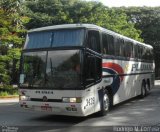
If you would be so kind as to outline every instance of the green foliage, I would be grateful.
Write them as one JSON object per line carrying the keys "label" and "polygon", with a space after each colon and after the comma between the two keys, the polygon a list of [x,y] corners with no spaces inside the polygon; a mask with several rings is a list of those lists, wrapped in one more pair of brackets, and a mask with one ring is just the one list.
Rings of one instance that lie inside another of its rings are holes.
{"label": "green foliage", "polygon": [[23,4],[21,0],[1,0],[0,3],[0,83],[4,84],[8,84],[17,83],[18,79],[18,67],[20,56],[20,52],[23,45],[25,38],[26,30],[23,25],[29,21],[28,17],[27,17],[22,14],[22,10]]}
{"label": "green foliage", "polygon": [[135,39],[141,41],[140,35],[141,31],[136,29],[135,30],[134,23],[128,21],[128,17],[125,12],[125,11],[121,10],[117,10],[113,8],[109,8],[98,2],[90,2],[75,0],[42,0],[44,1],[39,0],[33,1],[35,0],[31,0],[26,2],[26,6],[28,7],[26,13],[27,16],[31,18],[30,22],[26,25],[28,29],[33,28],[42,27],[44,26],[69,23],[90,23],[95,24],[114,31],[124,35]]}
{"label": "green foliage", "polygon": [[6,92],[0,92],[0,96],[8,96],[9,95],[8,92],[4,91]]}
{"label": "green foliage", "polygon": [[8,88],[10,89],[5,88],[5,89],[0,88],[0,96],[5,96],[14,95],[18,95],[18,89],[14,89]]}
{"label": "green foliage", "polygon": [[11,85],[4,84],[2,88],[6,89],[10,89],[13,90],[13,86]]}
{"label": "green foliage", "polygon": [[90,23],[95,24],[114,31],[121,34],[143,42],[151,44],[155,47],[156,65],[158,64],[160,68],[160,62],[158,61],[160,46],[159,47],[160,39],[160,8],[141,7],[121,8],[109,8],[98,2],[77,0],[24,0],[1,0],[0,3],[0,83],[7,84],[18,83],[18,72],[20,56],[21,50],[23,46],[26,32],[26,28],[28,29],[46,26],[53,25],[61,24],[78,23]]}
{"label": "green foliage", "polygon": [[11,79],[9,75],[5,74],[3,74],[2,77],[2,82],[5,84],[10,84]]}
{"label": "green foliage", "polygon": [[133,7],[131,8],[124,8],[125,11],[129,17],[129,18],[132,23],[135,23],[135,26],[136,28],[141,30],[142,32],[141,36],[145,41],[145,43],[148,43],[152,45],[159,44],[160,42],[160,37],[159,39],[160,32],[159,34],[160,27],[159,29],[160,25],[160,8],[158,7],[152,8],[154,7]]}
{"label": "green foliage", "polygon": [[156,69],[156,76],[159,76],[160,74],[160,58],[159,60],[160,52],[160,7],[132,7],[130,8],[121,8],[121,10],[124,10],[128,16],[130,21],[135,24],[136,29],[138,29],[142,31],[141,35],[140,36],[144,41],[144,42],[153,46],[154,48],[155,59]]}

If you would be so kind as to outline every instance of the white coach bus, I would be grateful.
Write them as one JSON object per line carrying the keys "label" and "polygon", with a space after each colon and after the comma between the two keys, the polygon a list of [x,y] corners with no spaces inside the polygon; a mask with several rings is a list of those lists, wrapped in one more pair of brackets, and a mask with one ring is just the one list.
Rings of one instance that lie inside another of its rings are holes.
{"label": "white coach bus", "polygon": [[19,86],[20,100],[20,106],[24,108],[29,108],[33,110],[48,112],[57,115],[86,116],[97,112],[101,115],[105,115],[108,111],[110,107],[124,101],[137,96],[145,97],[150,91],[154,85],[154,71],[153,50],[152,46],[139,42],[111,31],[95,25],[89,24],[67,24],[63,25],[60,25],[38,28],[29,31],[26,40],[22,53],[20,71],[20,82]]}

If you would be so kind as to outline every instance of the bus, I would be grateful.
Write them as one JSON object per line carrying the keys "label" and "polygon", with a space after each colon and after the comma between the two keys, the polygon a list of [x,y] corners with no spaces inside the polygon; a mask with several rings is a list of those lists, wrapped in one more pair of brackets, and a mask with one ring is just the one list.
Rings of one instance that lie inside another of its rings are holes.
{"label": "bus", "polygon": [[22,51],[20,67],[19,92],[19,102],[21,107],[37,111],[42,111],[54,114],[55,115],[82,116],[87,116],[94,113],[97,113],[102,116],[106,115],[111,107],[117,104],[137,96],[144,98],[154,86],[154,69],[153,50],[152,46],[145,44],[119,34],[96,25],[90,24],[65,24],[63,25],[58,25],[45,27],[29,30],[26,39],[24,47]]}

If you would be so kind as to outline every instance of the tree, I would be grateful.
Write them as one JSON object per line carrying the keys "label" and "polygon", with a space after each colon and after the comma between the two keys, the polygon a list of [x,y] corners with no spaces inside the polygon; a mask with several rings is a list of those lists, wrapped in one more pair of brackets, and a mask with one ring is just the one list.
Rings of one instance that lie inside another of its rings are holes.
{"label": "tree", "polygon": [[95,24],[114,31],[127,36],[133,38],[137,40],[142,41],[142,39],[140,39],[140,30],[135,29],[134,27],[134,23],[128,21],[128,17],[124,11],[118,11],[113,8],[112,9],[105,6],[101,3],[97,2],[89,2],[77,0],[45,0],[43,1],[39,0],[33,1],[35,0],[31,0],[26,2],[26,5],[28,8],[26,12],[26,15],[31,18],[31,21],[26,25],[28,29],[52,25],[62,24],[75,23],[90,23]]}
{"label": "tree", "polygon": [[25,35],[26,31],[23,25],[24,23],[28,22],[29,19],[21,14],[21,8],[22,4],[21,1],[15,0],[2,0],[0,3],[0,55],[1,53],[0,60],[0,80],[1,78],[0,82],[6,84],[8,84],[17,83],[18,79],[18,65],[20,56],[20,52],[23,45]]}
{"label": "tree", "polygon": [[140,37],[143,38],[144,42],[153,46],[154,48],[155,59],[156,69],[156,76],[157,78],[160,74],[160,62],[159,58],[160,54],[160,21],[160,7],[132,7],[130,8],[123,8],[123,9],[129,17],[130,21],[133,23],[135,23],[135,28],[141,30],[142,32]]}

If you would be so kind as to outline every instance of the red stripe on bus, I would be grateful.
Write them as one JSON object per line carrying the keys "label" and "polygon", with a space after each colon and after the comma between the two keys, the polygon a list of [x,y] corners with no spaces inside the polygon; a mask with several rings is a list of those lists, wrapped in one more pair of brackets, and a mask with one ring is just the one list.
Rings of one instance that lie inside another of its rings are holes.
{"label": "red stripe on bus", "polygon": [[[103,62],[102,67],[107,68],[113,69],[114,70],[119,74],[124,74],[124,72],[121,66],[115,63],[107,62],[108,63],[104,63]],[[123,76],[121,76],[121,82],[123,80]]]}

